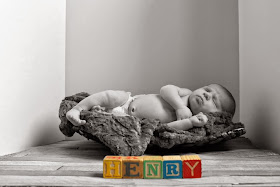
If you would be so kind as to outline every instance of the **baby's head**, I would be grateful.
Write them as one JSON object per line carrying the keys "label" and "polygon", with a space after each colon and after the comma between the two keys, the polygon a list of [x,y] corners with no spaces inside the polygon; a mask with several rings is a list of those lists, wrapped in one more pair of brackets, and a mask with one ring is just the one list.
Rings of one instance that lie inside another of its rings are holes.
{"label": "baby's head", "polygon": [[236,103],[235,105],[235,100],[230,92],[224,87],[218,84],[212,84],[198,89],[192,92],[192,93],[189,97],[189,106],[191,110],[194,115],[199,113],[200,112],[208,113],[209,112],[227,112],[233,115],[234,115],[235,111]]}

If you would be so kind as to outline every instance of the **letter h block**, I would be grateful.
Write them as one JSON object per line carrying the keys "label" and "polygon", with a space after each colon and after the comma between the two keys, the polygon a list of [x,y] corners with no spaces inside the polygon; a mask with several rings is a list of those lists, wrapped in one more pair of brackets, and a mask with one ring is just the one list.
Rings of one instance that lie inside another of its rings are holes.
{"label": "letter h block", "polygon": [[122,156],[106,156],[103,160],[103,177],[106,178],[122,178]]}
{"label": "letter h block", "polygon": [[163,178],[167,179],[178,178],[182,178],[182,161],[180,156],[175,156],[175,155],[173,156],[163,156]]}
{"label": "letter h block", "polygon": [[143,157],[141,156],[125,156],[123,157],[122,158],[122,170],[123,178],[138,178],[142,179],[143,177]]}
{"label": "letter h block", "polygon": [[201,164],[201,160],[199,156],[197,155],[182,155],[181,158],[183,166],[183,178],[201,178],[202,172]]}
{"label": "letter h block", "polygon": [[144,179],[161,179],[163,178],[162,165],[162,156],[144,156],[143,160],[144,168]]}

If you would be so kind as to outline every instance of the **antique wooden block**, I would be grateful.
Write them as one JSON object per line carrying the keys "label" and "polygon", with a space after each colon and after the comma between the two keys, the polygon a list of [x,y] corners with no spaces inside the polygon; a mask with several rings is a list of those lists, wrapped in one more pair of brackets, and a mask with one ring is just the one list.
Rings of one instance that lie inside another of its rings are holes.
{"label": "antique wooden block", "polygon": [[122,158],[122,172],[123,178],[143,178],[143,157],[141,156],[125,156],[123,157]]}
{"label": "antique wooden block", "polygon": [[182,178],[182,162],[181,157],[177,155],[172,155],[174,156],[163,156],[163,178],[169,179],[176,178]]}
{"label": "antique wooden block", "polygon": [[144,156],[143,160],[144,174],[144,178],[147,179],[161,179],[163,178],[162,165],[162,156]]}
{"label": "antique wooden block", "polygon": [[122,178],[122,156],[106,156],[103,160],[103,177],[106,178]]}
{"label": "antique wooden block", "polygon": [[199,156],[197,155],[182,155],[181,157],[183,169],[183,178],[201,178],[202,173],[201,164],[201,160]]}

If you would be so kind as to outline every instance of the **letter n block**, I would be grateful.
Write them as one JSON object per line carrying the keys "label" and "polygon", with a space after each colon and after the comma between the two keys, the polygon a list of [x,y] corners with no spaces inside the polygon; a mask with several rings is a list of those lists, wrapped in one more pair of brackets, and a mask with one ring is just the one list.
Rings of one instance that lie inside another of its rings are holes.
{"label": "letter n block", "polygon": [[183,178],[201,178],[202,172],[201,164],[201,160],[199,156],[197,155],[183,155],[181,156],[183,167]]}
{"label": "letter n block", "polygon": [[162,165],[162,156],[144,156],[143,165],[144,163],[144,178],[147,179],[161,179],[163,178]]}
{"label": "letter n block", "polygon": [[122,158],[122,170],[123,178],[143,178],[143,157],[141,156],[125,156],[123,157]]}
{"label": "letter n block", "polygon": [[182,161],[180,156],[175,156],[175,155],[173,156],[163,156],[163,178],[167,179],[178,178],[182,178]]}
{"label": "letter n block", "polygon": [[103,177],[106,178],[122,178],[122,157],[120,156],[106,156],[103,160]]}

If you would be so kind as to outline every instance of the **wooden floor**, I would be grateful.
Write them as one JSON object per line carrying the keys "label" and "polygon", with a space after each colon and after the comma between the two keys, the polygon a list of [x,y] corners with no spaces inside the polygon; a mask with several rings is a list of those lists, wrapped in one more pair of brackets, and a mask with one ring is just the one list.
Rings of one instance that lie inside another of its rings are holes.
{"label": "wooden floor", "polygon": [[[255,149],[247,138],[238,138],[222,143],[194,149],[188,149],[184,147],[173,149],[167,152],[162,150],[164,155],[171,154],[198,153],[202,160],[202,178],[194,179],[159,179],[104,179],[102,175],[102,159],[107,155],[111,154],[107,148],[100,144],[93,141],[64,141],[49,145],[44,146],[34,147],[25,151],[0,157],[0,186],[6,185],[51,186],[112,186],[116,185],[121,186],[187,186],[185,185],[194,186],[280,186],[280,155],[267,150]],[[148,155],[158,151],[153,149],[148,152]]]}

